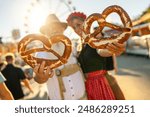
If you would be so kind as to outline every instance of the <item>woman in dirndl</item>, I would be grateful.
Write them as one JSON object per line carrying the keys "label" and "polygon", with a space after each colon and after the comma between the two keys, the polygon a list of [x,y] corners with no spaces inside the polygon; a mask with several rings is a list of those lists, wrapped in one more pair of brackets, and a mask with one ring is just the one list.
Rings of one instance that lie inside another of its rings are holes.
{"label": "woman in dirndl", "polygon": [[[123,53],[125,49],[125,45],[117,42],[112,43],[114,44],[108,44],[107,49],[99,49],[91,48],[87,43],[86,45],[80,44],[78,44],[82,46],[78,46],[79,52],[78,60],[85,75],[86,79],[85,84],[86,88],[87,96],[89,100],[117,100],[115,99],[123,100],[125,99],[123,94],[115,78],[108,74],[108,70],[114,69],[113,68],[113,64],[112,57],[114,54],[118,56],[122,53]],[[67,19],[68,25],[72,27],[76,34],[77,33],[81,38],[82,34],[82,28],[85,18],[86,20],[86,16],[84,13],[78,12],[74,12],[69,15]]]}

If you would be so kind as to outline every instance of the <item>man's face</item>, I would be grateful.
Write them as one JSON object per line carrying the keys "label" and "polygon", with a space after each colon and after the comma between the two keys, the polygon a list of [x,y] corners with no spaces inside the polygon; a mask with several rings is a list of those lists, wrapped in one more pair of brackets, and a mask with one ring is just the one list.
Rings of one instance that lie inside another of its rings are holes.
{"label": "man's face", "polygon": [[70,24],[70,25],[79,36],[82,36],[82,26],[84,21],[80,19],[76,18],[74,19],[73,19],[71,23]]}

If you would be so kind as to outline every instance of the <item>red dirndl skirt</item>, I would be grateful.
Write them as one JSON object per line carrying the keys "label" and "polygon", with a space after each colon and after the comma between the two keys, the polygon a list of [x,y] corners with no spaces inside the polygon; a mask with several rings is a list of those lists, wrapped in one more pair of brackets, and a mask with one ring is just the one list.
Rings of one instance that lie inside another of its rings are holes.
{"label": "red dirndl skirt", "polygon": [[88,100],[115,100],[115,97],[111,88],[107,80],[105,74],[106,76],[107,71],[103,70],[98,70],[100,71],[96,71],[88,73],[87,73],[85,85],[86,86],[87,96]]}

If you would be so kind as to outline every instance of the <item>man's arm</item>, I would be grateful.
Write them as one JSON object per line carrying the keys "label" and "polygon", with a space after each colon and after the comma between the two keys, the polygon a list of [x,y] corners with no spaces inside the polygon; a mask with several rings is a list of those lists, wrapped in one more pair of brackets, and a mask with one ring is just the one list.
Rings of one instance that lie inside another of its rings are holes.
{"label": "man's arm", "polygon": [[34,91],[33,91],[31,86],[28,80],[29,79],[25,79],[21,81],[23,82],[25,87],[27,87],[30,91],[30,92],[34,93]]}
{"label": "man's arm", "polygon": [[14,100],[14,99],[11,93],[7,87],[6,86],[4,82],[2,83],[0,83],[0,98],[4,100]]}

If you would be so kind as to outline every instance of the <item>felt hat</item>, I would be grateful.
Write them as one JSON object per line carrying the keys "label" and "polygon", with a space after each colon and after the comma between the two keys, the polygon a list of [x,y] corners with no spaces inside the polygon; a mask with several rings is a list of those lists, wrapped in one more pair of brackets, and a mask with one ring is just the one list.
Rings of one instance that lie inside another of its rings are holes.
{"label": "felt hat", "polygon": [[[63,22],[60,22],[60,21],[55,14],[50,14],[47,18],[44,25],[42,27],[41,25],[40,32],[43,34],[45,34],[46,30],[49,30],[53,24],[55,26],[56,28],[56,29],[60,27],[64,27],[65,30],[67,27],[67,23]],[[55,29],[54,28],[54,30],[55,30]]]}

